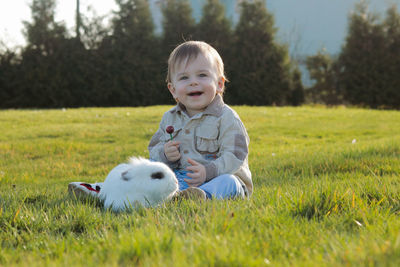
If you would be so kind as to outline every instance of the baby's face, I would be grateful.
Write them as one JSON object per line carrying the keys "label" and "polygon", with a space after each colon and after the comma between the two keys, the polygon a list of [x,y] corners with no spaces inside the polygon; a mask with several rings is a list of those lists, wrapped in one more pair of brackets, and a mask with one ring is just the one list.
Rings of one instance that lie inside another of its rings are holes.
{"label": "baby's face", "polygon": [[208,58],[201,54],[199,54],[196,58],[188,62],[184,60],[176,66],[171,76],[171,83],[168,83],[168,87],[173,97],[185,106],[189,116],[192,116],[205,110],[205,109],[214,99],[217,93],[222,93],[224,85],[224,78],[218,75],[218,72],[213,62]]}

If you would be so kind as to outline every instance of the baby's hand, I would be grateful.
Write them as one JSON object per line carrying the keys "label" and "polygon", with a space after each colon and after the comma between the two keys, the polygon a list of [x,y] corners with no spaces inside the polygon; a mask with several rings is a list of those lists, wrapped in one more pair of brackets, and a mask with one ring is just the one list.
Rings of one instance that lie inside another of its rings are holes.
{"label": "baby's hand", "polygon": [[179,148],[180,142],[176,141],[168,141],[164,146],[164,153],[166,157],[169,161],[174,162],[180,159],[181,157],[181,153],[180,155]]}
{"label": "baby's hand", "polygon": [[187,173],[187,177],[188,176],[193,179],[184,179],[185,183],[186,181],[190,187],[197,187],[201,185],[205,182],[206,178],[206,171],[205,166],[189,158],[188,159],[188,163],[189,163],[193,166],[190,166],[186,168],[188,171],[192,171],[192,173]]}

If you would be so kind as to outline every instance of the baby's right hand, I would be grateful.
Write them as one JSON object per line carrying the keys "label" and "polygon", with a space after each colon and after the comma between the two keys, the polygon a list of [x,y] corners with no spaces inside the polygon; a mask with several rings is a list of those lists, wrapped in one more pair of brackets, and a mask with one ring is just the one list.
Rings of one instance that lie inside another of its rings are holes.
{"label": "baby's right hand", "polygon": [[181,153],[180,155],[179,148],[180,142],[176,141],[168,141],[164,146],[164,153],[166,157],[169,161],[174,162],[180,159],[181,157]]}

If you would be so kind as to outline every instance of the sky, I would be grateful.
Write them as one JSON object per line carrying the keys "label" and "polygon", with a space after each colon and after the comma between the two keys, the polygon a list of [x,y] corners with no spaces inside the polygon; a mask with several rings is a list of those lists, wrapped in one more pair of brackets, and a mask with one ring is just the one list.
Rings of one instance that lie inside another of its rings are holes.
{"label": "sky", "polygon": [[[281,42],[291,43],[291,51],[298,54],[314,54],[319,50],[324,49],[329,53],[334,54],[338,54],[346,36],[347,30],[348,15],[359,0],[267,0],[267,6],[270,12],[274,14],[276,25],[278,28],[278,37]],[[5,41],[9,48],[24,44],[25,40],[22,33],[23,27],[22,20],[30,21],[30,10],[29,6],[30,0],[0,0],[0,40]],[[64,21],[69,29],[73,30],[75,21],[75,10],[76,0],[58,0],[56,12],[56,21]],[[98,15],[104,15],[117,8],[114,0],[80,0],[81,4],[81,12],[86,13],[88,5],[92,6]],[[369,0],[371,9],[379,13],[383,14],[390,4],[396,4],[400,8],[400,0]]]}
{"label": "sky", "polygon": [[[25,41],[22,31],[24,27],[22,21],[31,21],[31,13],[29,5],[32,1],[30,0],[0,0],[0,40],[6,41],[8,47],[13,47],[19,45],[23,45]],[[56,21],[64,21],[69,29],[73,29],[75,22],[75,18],[76,0],[58,0],[56,10]],[[112,10],[116,8],[115,0],[80,0],[80,8],[81,12],[86,12],[89,5],[92,6],[98,15],[103,15],[108,13]]]}

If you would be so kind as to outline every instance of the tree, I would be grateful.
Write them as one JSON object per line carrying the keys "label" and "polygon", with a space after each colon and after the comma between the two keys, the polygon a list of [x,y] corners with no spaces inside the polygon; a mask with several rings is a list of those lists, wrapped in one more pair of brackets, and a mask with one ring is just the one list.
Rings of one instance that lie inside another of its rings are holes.
{"label": "tree", "polygon": [[22,60],[20,65],[21,77],[21,81],[17,94],[19,98],[18,102],[20,106],[27,107],[56,107],[65,99],[63,96],[65,88],[61,85],[65,82],[63,70],[61,72],[62,61],[59,57],[59,53],[67,53],[63,49],[67,34],[65,26],[61,23],[55,21],[55,14],[56,0],[33,0],[30,6],[31,10],[32,22],[25,21],[25,36],[27,40],[27,45],[22,52]]}
{"label": "tree", "polygon": [[289,95],[288,98],[288,104],[295,106],[299,106],[300,105],[304,102],[305,98],[304,89],[301,79],[301,73],[299,69],[295,68],[292,72],[291,83],[291,87],[290,85],[291,90]]}
{"label": "tree", "polygon": [[270,105],[275,104],[279,105],[286,104],[288,98],[290,94],[290,80],[289,57],[286,47],[280,45],[275,42],[275,36],[276,30],[274,26],[274,17],[268,12],[264,1],[257,0],[252,3],[244,2],[241,5],[241,10],[240,19],[235,30],[235,42],[232,50],[235,57],[232,62],[231,81],[231,86],[226,95],[227,102],[238,104],[263,105]]}
{"label": "tree", "polygon": [[84,14],[80,14],[79,19],[80,25],[79,30],[80,28],[80,40],[88,50],[94,51],[99,48],[102,42],[107,36],[111,34],[111,29],[105,26],[104,21],[107,15],[98,16],[92,6],[89,6],[86,10],[92,14],[89,16]]}
{"label": "tree", "polygon": [[[18,69],[20,59],[17,54],[4,46],[5,47],[4,51],[0,51],[0,100],[1,98],[0,104],[0,108],[10,108],[14,107],[15,103],[16,96],[16,87],[17,89],[21,80]],[[0,45],[3,46],[2,42],[0,40]]]}
{"label": "tree", "polygon": [[56,0],[32,0],[32,4],[30,6],[31,9],[32,23],[25,21],[23,23],[26,29],[24,33],[27,40],[28,49],[36,49],[40,51],[43,55],[50,55],[56,48],[59,39],[65,39],[67,32],[65,26],[61,23],[55,22],[55,14]]}
{"label": "tree", "polygon": [[199,23],[196,28],[196,39],[204,41],[211,45],[221,54],[222,58],[226,58],[223,56],[226,54],[232,43],[232,29],[231,22],[226,18],[224,6],[221,4],[220,0],[207,0],[206,4],[204,5],[202,13],[202,17]]}
{"label": "tree", "polygon": [[350,103],[364,105],[376,108],[384,103],[382,92],[386,89],[387,74],[385,65],[386,51],[384,28],[379,22],[379,17],[368,12],[368,6],[364,1],[356,5],[355,11],[350,17],[349,28],[346,40],[339,57],[340,71],[340,86],[343,88],[345,97]]}
{"label": "tree", "polygon": [[167,0],[162,4],[163,24],[163,35],[162,40],[164,51],[164,55],[167,57],[172,50],[179,44],[186,40],[192,40],[195,32],[195,22],[192,16],[192,11],[191,6],[188,0]]}
{"label": "tree", "polygon": [[309,89],[309,97],[312,102],[317,103],[321,103],[331,105],[342,103],[343,99],[338,87],[337,77],[338,73],[337,67],[336,60],[332,59],[331,56],[324,51],[320,51],[315,55],[307,57],[306,61],[306,65],[311,79],[315,81],[314,85]]}
{"label": "tree", "polygon": [[399,77],[400,69],[400,16],[395,5],[394,5],[387,10],[386,18],[383,24],[386,35],[386,44],[385,71],[387,79],[385,90],[383,93],[385,99],[384,103],[385,107],[400,108],[400,75]]}
{"label": "tree", "polygon": [[105,67],[105,74],[101,79],[100,90],[102,93],[96,95],[96,101],[104,105],[128,105],[133,106],[154,104],[159,103],[163,93],[160,89],[160,84],[161,76],[158,72],[161,65],[160,54],[158,49],[159,45],[154,35],[154,27],[149,7],[148,0],[116,0],[119,9],[114,15],[112,30],[111,36],[105,38],[99,49],[101,55],[100,64]]}

